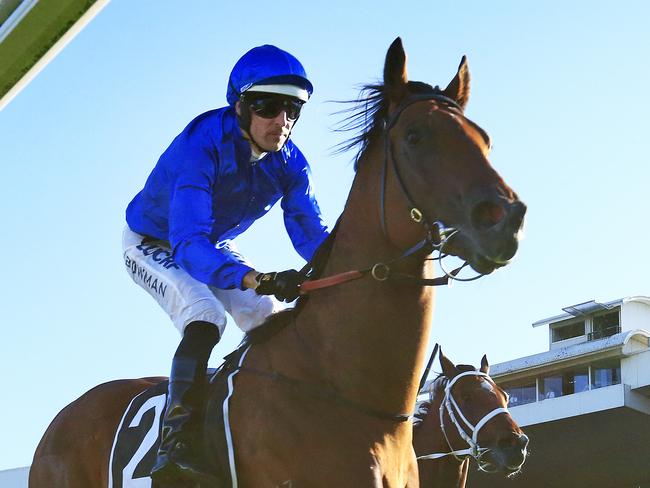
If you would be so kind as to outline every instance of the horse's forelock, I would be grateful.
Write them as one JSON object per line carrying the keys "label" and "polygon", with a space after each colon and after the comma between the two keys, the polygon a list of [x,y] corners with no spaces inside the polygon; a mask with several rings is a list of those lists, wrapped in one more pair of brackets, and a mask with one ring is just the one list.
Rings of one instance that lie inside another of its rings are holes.
{"label": "horse's forelock", "polygon": [[455,366],[459,371],[460,373],[464,372],[473,371],[477,371],[477,368],[471,365],[461,364],[459,364]]}
{"label": "horse's forelock", "polygon": [[442,93],[438,86],[434,87],[429,84],[423,82],[415,81],[408,81],[407,87],[409,94],[416,95],[434,93]]}
{"label": "horse's forelock", "polygon": [[[440,390],[444,390],[447,384],[451,380],[441,372],[434,380],[432,385],[432,389],[434,392]],[[477,368],[471,365],[461,364],[455,365],[455,366],[459,373],[471,371],[478,371]]]}

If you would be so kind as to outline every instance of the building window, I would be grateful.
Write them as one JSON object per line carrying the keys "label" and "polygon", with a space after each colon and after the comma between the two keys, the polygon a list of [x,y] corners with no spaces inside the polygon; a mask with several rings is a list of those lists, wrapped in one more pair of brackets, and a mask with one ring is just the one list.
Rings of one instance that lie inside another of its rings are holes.
{"label": "building window", "polygon": [[508,407],[513,407],[535,402],[537,400],[536,395],[536,381],[533,379],[523,383],[508,385],[504,385],[503,388],[509,395]]}
{"label": "building window", "polygon": [[589,335],[588,339],[593,340],[611,336],[621,331],[619,316],[619,312],[617,309],[616,311],[593,317],[592,331]]}
{"label": "building window", "polygon": [[548,399],[557,397],[562,396],[562,375],[555,375],[547,376],[542,378],[540,384],[540,398],[544,399]]}
{"label": "building window", "polygon": [[612,359],[592,364],[592,388],[599,388],[622,383],[621,382],[621,374],[620,361],[616,359]]}
{"label": "building window", "polygon": [[589,390],[589,376],[587,367],[581,367],[552,374],[541,378],[540,387],[540,397],[544,399],[548,399]]}
{"label": "building window", "polygon": [[568,339],[585,335],[585,324],[583,320],[579,322],[575,322],[567,325],[552,328],[552,342],[557,342]]}
{"label": "building window", "polygon": [[577,393],[589,390],[589,378],[588,367],[581,368],[578,368],[565,372],[563,376],[563,388],[565,392],[564,394],[570,394]]}

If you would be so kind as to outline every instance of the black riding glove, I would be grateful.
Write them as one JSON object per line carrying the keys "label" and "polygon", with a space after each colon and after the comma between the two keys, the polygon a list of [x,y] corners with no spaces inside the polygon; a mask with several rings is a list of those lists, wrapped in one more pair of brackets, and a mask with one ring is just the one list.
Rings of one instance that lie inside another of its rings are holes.
{"label": "black riding glove", "polygon": [[259,284],[255,290],[258,295],[274,295],[279,301],[292,302],[299,296],[299,287],[306,278],[297,271],[292,269],[288,271],[264,273],[260,273],[256,278]]}

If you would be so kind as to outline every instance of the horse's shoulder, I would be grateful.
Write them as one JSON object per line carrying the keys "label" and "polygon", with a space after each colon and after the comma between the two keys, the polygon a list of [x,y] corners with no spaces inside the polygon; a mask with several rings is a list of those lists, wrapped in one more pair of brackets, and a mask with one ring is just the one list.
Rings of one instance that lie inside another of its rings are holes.
{"label": "horse's shoulder", "polygon": [[103,383],[92,388],[80,397],[74,402],[92,402],[106,398],[112,398],[116,399],[126,398],[130,398],[146,389],[166,381],[168,377],[144,377],[135,379],[119,379]]}
{"label": "horse's shoulder", "polygon": [[86,392],[59,412],[54,422],[71,422],[76,423],[81,418],[108,418],[119,417],[134,397],[144,391],[167,380],[167,377],[146,377],[134,379],[121,379],[109,381],[95,386]]}
{"label": "horse's shoulder", "polygon": [[145,377],[147,378],[113,380],[93,387],[60,411],[50,424],[39,444],[34,458],[40,458],[48,453],[82,449],[98,439],[109,439],[114,432],[125,409],[135,396],[149,388],[166,380],[164,377]]}

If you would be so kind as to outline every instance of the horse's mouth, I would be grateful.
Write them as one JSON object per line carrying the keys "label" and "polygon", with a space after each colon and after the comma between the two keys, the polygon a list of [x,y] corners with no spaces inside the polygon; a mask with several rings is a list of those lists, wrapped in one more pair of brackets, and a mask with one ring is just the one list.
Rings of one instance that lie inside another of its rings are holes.
{"label": "horse's mouth", "polygon": [[505,476],[508,478],[514,477],[515,476],[521,472],[521,470],[522,466],[519,466],[519,467],[515,469],[509,468],[505,469],[504,472]]}
{"label": "horse's mouth", "polygon": [[[498,214],[500,219],[484,223],[479,219],[473,218],[456,226],[458,232],[449,237],[448,251],[466,260],[477,273],[484,274],[489,274],[495,270],[509,264],[518,250],[519,242],[523,235],[523,222],[527,207],[520,201],[507,203],[506,209],[495,205],[490,205],[502,211]],[[483,204],[478,207],[486,206]]]}
{"label": "horse's mouth", "polygon": [[507,450],[496,449],[488,452],[481,460],[481,469],[487,472],[497,473],[498,472],[508,477],[514,476],[520,472],[524,464],[527,457],[527,453],[526,449],[513,451]]}
{"label": "horse's mouth", "polygon": [[521,471],[522,468],[525,461],[525,456],[524,459],[519,463],[515,465],[511,465],[505,466],[503,468],[503,472],[508,476],[510,476],[515,474]]}
{"label": "horse's mouth", "polygon": [[491,273],[497,269],[505,266],[509,264],[517,251],[519,239],[519,235],[514,235],[508,243],[502,247],[503,252],[497,253],[484,253],[472,248],[481,246],[473,246],[470,239],[465,239],[461,234],[451,238],[449,245],[445,252],[459,257],[466,260],[473,270],[480,274],[486,275]]}
{"label": "horse's mouth", "polygon": [[502,465],[501,463],[488,461],[483,461],[480,465],[480,470],[489,473],[502,473],[505,477],[509,478],[517,475],[521,470],[523,466],[524,462],[522,462],[516,466]]}
{"label": "horse's mouth", "polygon": [[471,267],[478,273],[486,275],[491,273],[495,270],[504,266],[510,263],[510,259],[506,260],[500,260],[492,259],[486,256],[478,254],[469,259],[468,260]]}

